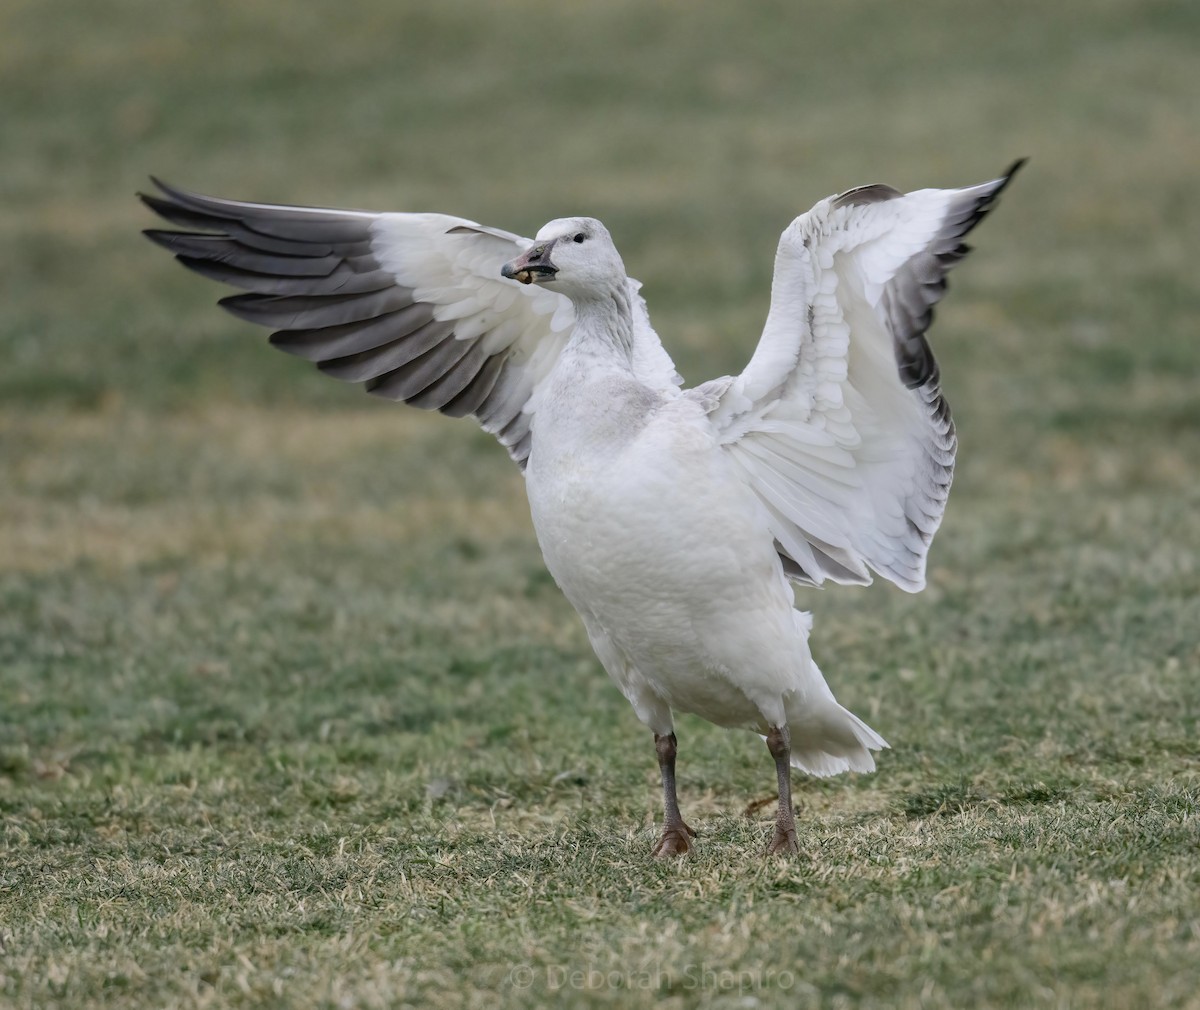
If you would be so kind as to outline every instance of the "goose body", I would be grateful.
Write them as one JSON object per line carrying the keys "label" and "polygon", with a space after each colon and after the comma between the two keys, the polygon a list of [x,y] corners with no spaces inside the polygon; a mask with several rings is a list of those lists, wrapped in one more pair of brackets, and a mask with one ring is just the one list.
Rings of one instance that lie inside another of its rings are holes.
{"label": "goose body", "polygon": [[595,651],[642,721],[660,736],[673,732],[672,712],[692,713],[718,725],[767,733],[771,726],[792,725],[793,763],[816,774],[875,769],[869,748],[887,745],[835,702],[808,649],[809,616],[794,610],[792,589],[782,570],[764,509],[723,452],[716,428],[698,399],[651,390],[636,379],[618,355],[574,354],[570,344],[548,385],[533,425],[533,446],[525,478],[534,526],[548,569],[583,620]]}
{"label": "goose body", "polygon": [[778,249],[770,312],[757,349],[744,372],[684,391],[604,225],[588,217],[553,220],[531,240],[444,215],[384,214],[253,204],[203,197],[159,184],[166,197],[143,196],[150,208],[189,231],[148,231],[188,267],[248,291],[222,302],[237,315],[276,328],[272,342],[380,395],[476,420],[499,439],[524,471],[533,524],[547,567],[582,619],[597,657],[655,738],[663,780],[665,819],[656,854],[686,853],[695,833],[680,817],[675,788],[675,711],[764,734],[775,762],[781,797],[770,851],[798,848],[790,798],[790,765],[817,775],[872,771],[884,740],[836,701],[808,647],[811,616],[794,608],[792,586],[869,582],[873,571],[911,592],[923,587],[926,555],[948,495],[957,441],[925,333],[949,267],[968,251],[961,239],[991,206],[1020,163],[998,180],[962,190],[925,190],[905,195],[884,186],[861,187],[822,201],[784,230]]}

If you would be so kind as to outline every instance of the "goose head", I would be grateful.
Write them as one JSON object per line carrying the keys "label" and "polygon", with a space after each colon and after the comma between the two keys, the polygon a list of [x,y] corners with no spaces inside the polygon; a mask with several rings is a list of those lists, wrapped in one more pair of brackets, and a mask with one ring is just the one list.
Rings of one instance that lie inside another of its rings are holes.
{"label": "goose head", "polygon": [[608,295],[615,290],[623,290],[626,283],[625,268],[608,231],[602,223],[593,218],[573,217],[551,221],[540,229],[530,249],[502,267],[501,275],[526,284],[547,284],[576,301]]}

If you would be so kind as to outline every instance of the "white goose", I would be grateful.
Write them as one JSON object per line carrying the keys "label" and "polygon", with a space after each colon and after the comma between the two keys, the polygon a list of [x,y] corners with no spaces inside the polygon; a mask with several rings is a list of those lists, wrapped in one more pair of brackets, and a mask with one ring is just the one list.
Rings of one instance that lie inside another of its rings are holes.
{"label": "white goose", "polygon": [[674,710],[764,734],[778,773],[779,805],[769,852],[797,850],[789,766],[817,775],[872,771],[885,740],[837,702],[809,651],[810,614],[795,610],[791,584],[868,584],[872,571],[910,592],[924,588],[927,549],[941,520],[951,481],[957,439],[925,334],[950,267],[968,252],[961,240],[992,206],[1020,162],[1001,178],[972,188],[901,193],[883,185],[864,186],[821,201],[785,228],[778,246],[770,309],[760,342],[744,372],[684,391],[606,228],[590,217],[553,220],[532,240],[446,215],[345,211],[238,202],[199,196],[155,182],[166,197],[142,196],[149,208],[188,231],[146,232],[192,270],[248,291],[220,302],[236,316],[274,328],[271,343],[375,394],[477,421],[503,444],[524,473],[534,527],[550,572],[582,618],[598,658],[655,737],[666,817],[655,854],[684,854],[695,834],[680,815],[675,786]]}

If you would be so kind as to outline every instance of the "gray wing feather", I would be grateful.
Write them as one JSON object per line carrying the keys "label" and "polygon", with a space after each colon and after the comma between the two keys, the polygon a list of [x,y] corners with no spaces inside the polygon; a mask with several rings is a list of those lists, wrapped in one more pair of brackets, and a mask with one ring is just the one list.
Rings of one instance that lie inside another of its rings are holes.
{"label": "gray wing feather", "polygon": [[280,349],[315,362],[324,362],[377,348],[415,333],[433,319],[433,308],[424,303],[410,305],[404,308],[368,321],[311,329],[284,330],[272,334],[270,342]]}
{"label": "gray wing feather", "polygon": [[491,355],[483,364],[478,371],[463,387],[457,395],[438,408],[442,413],[456,417],[463,417],[478,413],[497,382],[506,360],[500,355]]}
{"label": "gray wing feather", "polygon": [[[462,361],[472,346],[471,342],[446,339],[443,333],[442,338],[434,341],[427,351],[397,367],[393,367],[368,383],[368,390],[384,397],[409,402],[423,393],[434,383]],[[452,332],[453,323],[430,323],[430,328],[445,326]]]}
{"label": "gray wing feather", "polygon": [[[147,237],[172,253],[189,270],[248,292],[222,299],[219,304],[241,319],[273,328],[272,345],[316,363],[325,374],[347,381],[362,382],[369,393],[455,416],[475,416],[523,466],[529,451],[529,420],[522,412],[529,394],[528,381],[509,365],[510,347],[487,353],[483,338],[457,340],[454,321],[434,321],[434,306],[415,301],[412,290],[401,285],[372,253],[372,225],[378,215],[249,203],[205,197],[153,180],[165,197],[139,194],[145,205],[165,220],[190,231],[146,230]],[[463,225],[451,231],[520,243],[520,237],[496,229]]]}
{"label": "gray wing feather", "polygon": [[376,215],[361,211],[337,211],[242,202],[200,195],[170,186],[151,176],[152,181],[169,199],[165,200],[144,194],[138,194],[143,202],[157,213],[173,222],[231,234],[248,244],[273,251],[288,252],[288,245],[304,247],[308,251],[295,254],[312,255],[315,247],[328,246],[325,252],[337,251],[347,256],[370,252],[370,225]]}
{"label": "gray wing feather", "polygon": [[183,232],[175,232],[151,229],[144,232],[146,236],[173,253],[192,259],[222,263],[248,273],[281,276],[325,277],[343,263],[343,257],[333,253],[308,255],[266,251],[247,246],[228,236]]}
{"label": "gray wing feather", "polygon": [[[404,368],[418,358],[437,348],[442,343],[462,343],[452,340],[453,323],[446,321],[430,321],[390,341],[371,348],[320,362],[318,367],[329,376],[352,382],[367,382],[385,377],[394,370]],[[368,386],[369,391],[374,391],[374,386]],[[401,395],[392,399],[405,399]]]}
{"label": "gray wing feather", "polygon": [[[469,344],[459,341],[459,347],[465,352],[455,357],[451,355],[442,355],[439,360],[426,362],[420,375],[414,374],[410,379],[410,393],[404,399],[408,404],[425,409],[440,410],[458,396],[478,375],[488,356],[479,343]],[[426,382],[429,375],[436,376],[420,389],[418,384]]]}
{"label": "gray wing feather", "polygon": [[831,205],[836,208],[864,205],[891,200],[903,196],[899,190],[884,184],[870,184],[845,191],[834,198]]}
{"label": "gray wing feather", "polygon": [[[139,198],[148,208],[168,222],[188,229],[217,230],[246,247],[264,251],[296,256],[326,255],[335,251],[333,245],[310,242],[302,242],[268,237],[242,224],[240,220],[225,215],[201,211],[151,194],[139,194]],[[363,241],[340,247],[348,255],[369,252],[369,243]],[[172,191],[179,194],[181,200],[192,195],[180,191]],[[179,234],[157,231],[155,235]],[[156,184],[167,191],[164,184],[155,180]],[[159,237],[153,239],[163,245]]]}
{"label": "gray wing feather", "polygon": [[321,295],[267,296],[256,294],[233,295],[220,300],[219,304],[229,312],[249,322],[281,329],[325,327],[372,320],[380,316],[413,305],[412,293],[404,288],[393,286],[377,291],[353,295]]}
{"label": "gray wing feather", "polygon": [[342,263],[327,274],[315,276],[311,275],[263,274],[249,271],[242,267],[177,254],[177,259],[189,269],[209,279],[258,294],[276,296],[314,294],[341,295],[377,291],[395,284],[395,278],[385,270],[357,271]]}

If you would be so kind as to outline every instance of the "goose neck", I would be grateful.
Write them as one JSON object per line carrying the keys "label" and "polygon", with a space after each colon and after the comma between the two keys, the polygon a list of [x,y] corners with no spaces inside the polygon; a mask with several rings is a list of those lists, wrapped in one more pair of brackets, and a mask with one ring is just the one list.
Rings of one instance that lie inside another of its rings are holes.
{"label": "goose neck", "polygon": [[632,361],[633,325],[630,297],[627,290],[614,288],[594,296],[573,299],[577,321],[571,341],[577,351],[605,357],[611,357],[628,363]]}

